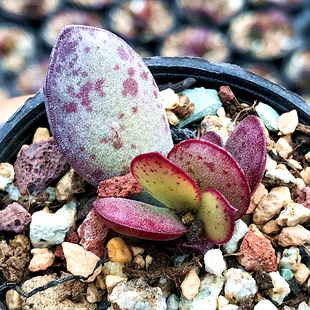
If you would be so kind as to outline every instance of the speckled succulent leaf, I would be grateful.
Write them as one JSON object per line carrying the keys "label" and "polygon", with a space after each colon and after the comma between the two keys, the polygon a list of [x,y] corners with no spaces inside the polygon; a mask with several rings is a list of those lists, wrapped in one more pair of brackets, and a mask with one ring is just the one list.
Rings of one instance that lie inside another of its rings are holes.
{"label": "speckled succulent leaf", "polygon": [[103,219],[105,225],[117,232],[134,237],[151,240],[172,240],[180,237],[186,233],[187,229],[173,211],[166,208],[162,208],[136,201],[123,198],[99,198],[94,203],[94,207],[95,209]]}
{"label": "speckled succulent leaf", "polygon": [[216,244],[222,244],[228,242],[232,236],[234,230],[235,220],[235,216],[237,209],[231,206],[224,196],[219,192],[213,189],[206,189],[202,194],[202,202],[201,207],[198,212],[196,216],[203,221],[204,225],[204,230],[203,235],[212,242]]}
{"label": "speckled succulent leaf", "polygon": [[161,102],[157,86],[150,72],[139,55],[132,50],[124,41],[106,30],[85,26],[66,26],[59,35],[52,51],[46,77],[44,88],[46,110],[52,132],[60,148],[73,168],[85,179],[94,186],[98,186],[99,182],[105,179],[129,173],[131,160],[139,154],[155,151],[167,154],[173,145],[166,114]]}
{"label": "speckled succulent leaf", "polygon": [[197,185],[189,175],[176,165],[158,152],[151,152],[153,153],[148,153],[137,156],[132,162],[131,167],[131,172],[141,185],[158,200],[170,208],[187,212],[196,212],[200,206],[201,200],[201,194]]}
{"label": "speckled succulent leaf", "polygon": [[259,118],[253,115],[250,115],[240,122],[229,137],[226,143],[225,148],[234,158],[238,163],[244,172],[248,180],[251,191],[252,195],[257,188],[262,179],[265,169],[267,155],[266,138],[262,124]]}
{"label": "speckled succulent leaf", "polygon": [[216,132],[212,131],[208,131],[204,132],[200,138],[201,139],[210,142],[219,146],[222,147],[224,146],[224,143],[221,137]]}
{"label": "speckled succulent leaf", "polygon": [[249,206],[250,200],[250,189],[245,175],[233,157],[226,151],[222,148],[212,143],[198,139],[189,139],[174,146],[168,155],[168,158],[190,175],[197,184],[202,192],[208,188],[212,188],[222,193],[232,206],[238,210],[236,214],[236,219],[242,217],[246,212]]}

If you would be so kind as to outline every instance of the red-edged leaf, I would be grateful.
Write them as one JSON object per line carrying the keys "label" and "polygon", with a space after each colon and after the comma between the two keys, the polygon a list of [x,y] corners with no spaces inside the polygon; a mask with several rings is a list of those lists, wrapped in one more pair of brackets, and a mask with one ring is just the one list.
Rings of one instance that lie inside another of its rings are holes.
{"label": "red-edged leaf", "polygon": [[246,212],[249,206],[250,200],[250,190],[247,179],[242,170],[232,156],[222,148],[204,140],[190,139],[177,144],[168,154],[168,158],[190,175],[197,184],[202,192],[209,187],[217,190],[224,195],[231,205],[237,209],[236,218],[237,219],[243,216]]}
{"label": "red-edged leaf", "polygon": [[234,230],[236,209],[232,207],[223,195],[219,192],[213,189],[206,189],[202,194],[202,204],[196,216],[203,221],[204,225],[204,236],[212,242],[216,244],[222,244],[228,242],[232,236]]}
{"label": "red-edged leaf", "polygon": [[166,208],[162,208],[154,206],[133,200],[122,198],[99,198],[94,203],[94,207],[95,209],[103,219],[104,224],[115,231],[129,236],[151,240],[172,240],[180,237],[186,233],[187,229],[181,222],[174,212]]}
{"label": "red-edged leaf", "polygon": [[151,153],[143,154],[136,157],[132,162],[131,167],[131,171],[140,184],[158,200],[170,208],[187,212],[196,212],[200,206],[201,200],[201,194],[197,185],[189,175],[187,174],[179,167],[158,152],[153,152]]}
{"label": "red-edged leaf", "polygon": [[250,115],[245,118],[234,130],[229,137],[226,143],[225,148],[236,160],[244,172],[248,180],[251,191],[251,194],[253,194],[261,181],[264,173],[267,155],[266,144],[266,138],[262,124],[259,118],[253,115]]}

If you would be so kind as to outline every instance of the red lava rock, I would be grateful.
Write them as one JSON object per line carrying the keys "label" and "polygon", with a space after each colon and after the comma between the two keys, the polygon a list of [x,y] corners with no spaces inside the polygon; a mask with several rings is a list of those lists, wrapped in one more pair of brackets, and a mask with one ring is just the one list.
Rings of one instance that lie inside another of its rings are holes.
{"label": "red lava rock", "polygon": [[14,203],[10,204],[4,209],[0,211],[0,230],[7,231],[11,231],[16,233],[20,233],[25,230],[26,226],[31,222],[31,215],[26,209],[16,202],[12,202]]}
{"label": "red lava rock", "polygon": [[[62,247],[62,245],[57,245],[56,249],[54,253],[55,258],[60,261],[65,261],[65,258],[64,253]],[[75,232],[73,232],[70,236],[66,237],[64,241],[76,244],[80,243],[79,242],[79,237],[77,233]]]}
{"label": "red lava rock", "polygon": [[80,238],[80,245],[86,250],[91,252],[101,258],[103,258],[104,254],[104,249],[105,243],[109,229],[103,222],[102,217],[93,209],[92,209],[78,229],[78,234]]}
{"label": "red lava rock", "polygon": [[300,192],[299,196],[295,199],[295,202],[301,204],[307,208],[309,208],[310,210],[310,187],[304,187]]}
{"label": "red lava rock", "polygon": [[239,263],[248,270],[255,272],[260,270],[267,272],[276,271],[278,266],[274,248],[272,246],[271,242],[266,238],[258,236],[253,232],[249,231],[245,237],[242,242],[239,251],[243,254],[237,257]]}
{"label": "red lava rock", "polygon": [[64,156],[59,150],[57,145],[53,137],[52,137],[47,140],[33,143],[28,147],[21,150],[21,154],[16,160],[14,164],[15,176],[16,181],[15,183],[22,195],[26,195],[28,191],[33,194],[37,194],[43,190],[54,180],[64,175],[69,168],[69,166]]}
{"label": "red lava rock", "polygon": [[116,177],[100,182],[100,183],[98,187],[97,192],[99,198],[115,197],[124,198],[129,197],[133,194],[141,194],[142,192],[142,187],[138,182],[133,176],[130,172],[128,175]]}

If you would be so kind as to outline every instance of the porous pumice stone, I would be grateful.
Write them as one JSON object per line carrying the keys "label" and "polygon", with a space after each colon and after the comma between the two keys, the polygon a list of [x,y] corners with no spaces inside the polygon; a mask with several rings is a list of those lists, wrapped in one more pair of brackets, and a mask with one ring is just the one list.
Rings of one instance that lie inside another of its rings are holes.
{"label": "porous pumice stone", "polygon": [[100,181],[119,175],[127,174],[130,170],[130,164],[133,158],[140,154],[155,151],[167,155],[173,144],[165,111],[162,105],[158,88],[150,72],[140,56],[136,53],[121,39],[106,30],[85,26],[71,25],[65,27],[58,36],[51,54],[44,87],[45,101],[48,118],[52,133],[71,166],[86,180],[96,187]]}

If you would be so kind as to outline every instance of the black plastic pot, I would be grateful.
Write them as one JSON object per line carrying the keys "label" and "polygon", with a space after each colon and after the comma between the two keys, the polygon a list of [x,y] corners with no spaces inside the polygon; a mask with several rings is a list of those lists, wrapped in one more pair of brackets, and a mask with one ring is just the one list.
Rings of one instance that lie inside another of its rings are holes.
{"label": "black plastic pot", "polygon": [[[249,104],[253,104],[255,100],[263,102],[275,108],[280,114],[295,109],[297,110],[300,122],[306,125],[310,125],[310,108],[301,97],[289,91],[284,88],[250,72],[248,72],[238,66],[224,63],[211,63],[204,59],[192,57],[174,57],[170,58],[158,57],[143,58],[149,68],[158,84],[165,84],[171,82],[177,82],[189,77],[194,77],[197,81],[194,86],[218,89],[223,85],[230,86],[233,91],[240,102],[244,102]],[[48,126],[44,104],[44,97],[41,90],[35,97],[30,99],[5,123],[0,128],[0,162],[14,162],[17,153],[23,144],[30,143],[32,135],[38,126]]]}

